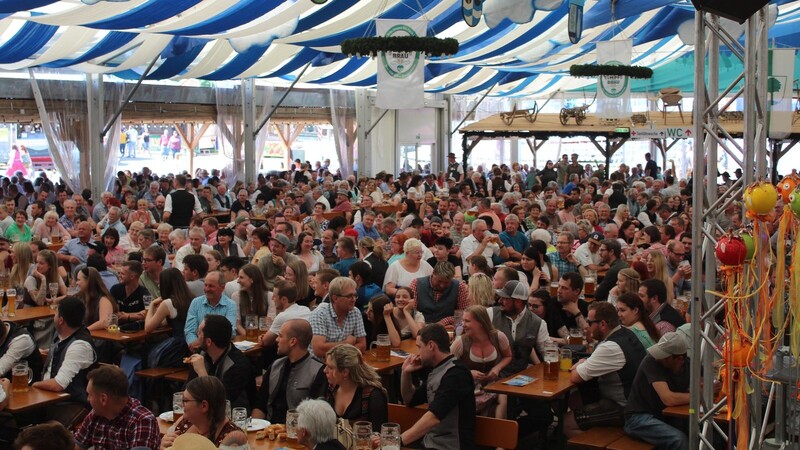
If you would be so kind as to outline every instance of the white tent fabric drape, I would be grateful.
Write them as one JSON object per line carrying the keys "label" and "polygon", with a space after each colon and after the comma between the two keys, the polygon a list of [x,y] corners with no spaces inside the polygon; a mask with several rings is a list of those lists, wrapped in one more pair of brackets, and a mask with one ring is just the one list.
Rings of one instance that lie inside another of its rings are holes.
{"label": "white tent fabric drape", "polygon": [[357,123],[356,116],[354,91],[337,89],[330,89],[331,109],[331,121],[333,128],[336,151],[339,160],[340,172],[343,179],[347,177],[353,173],[353,159],[355,144],[355,132]]}
{"label": "white tent fabric drape", "polygon": [[[92,176],[88,159],[81,160],[81,150],[89,158],[89,129],[86,103],[73,101],[63,102],[63,98],[85,98],[87,92],[85,79],[81,81],[57,79],[47,79],[50,71],[42,68],[30,71],[32,88],[41,92],[41,98],[36,100],[39,114],[54,164],[69,188],[74,192],[79,192],[85,188],[91,188]],[[122,116],[120,115],[110,129],[104,140],[103,145],[107,163],[103,174],[104,186],[110,190],[114,182],[119,155],[118,151]],[[103,83],[103,118],[104,124],[108,122],[121,104],[124,96],[124,83],[120,81]]]}
{"label": "white tent fabric drape", "polygon": [[[274,86],[268,85],[266,86],[257,86],[256,89],[256,125],[260,124],[263,119],[271,111],[274,92]],[[261,164],[265,153],[265,149],[271,124],[269,122],[264,125],[256,136],[255,143],[255,167],[256,173],[261,173]],[[260,112],[258,109],[258,104],[262,105]],[[256,180],[247,180],[251,182]]]}
{"label": "white tent fabric drape", "polygon": [[243,157],[243,131],[242,90],[239,81],[215,82],[215,93],[217,112],[217,141],[221,150],[228,161],[222,171],[222,175],[231,189],[239,177],[244,172]]}

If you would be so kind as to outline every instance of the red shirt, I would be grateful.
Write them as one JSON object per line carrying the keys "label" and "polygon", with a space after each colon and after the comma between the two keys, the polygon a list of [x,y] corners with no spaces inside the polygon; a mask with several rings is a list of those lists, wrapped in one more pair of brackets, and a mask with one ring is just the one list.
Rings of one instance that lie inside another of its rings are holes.
{"label": "red shirt", "polygon": [[86,448],[93,446],[97,450],[109,450],[128,449],[134,447],[141,446],[154,449],[159,448],[161,439],[158,422],[156,418],[151,411],[141,405],[137,399],[129,397],[128,402],[116,418],[110,420],[95,414],[93,410],[84,419],[75,435],[76,442]]}

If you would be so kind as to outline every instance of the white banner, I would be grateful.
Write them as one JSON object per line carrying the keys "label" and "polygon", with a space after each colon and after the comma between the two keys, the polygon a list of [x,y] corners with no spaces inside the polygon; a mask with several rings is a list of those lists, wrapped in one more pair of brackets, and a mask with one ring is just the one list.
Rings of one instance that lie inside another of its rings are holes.
{"label": "white banner", "polygon": [[[377,76],[378,85],[376,101],[376,107],[384,109],[416,109],[424,107],[424,72],[425,56],[420,52],[382,52],[377,56],[378,61]],[[422,20],[386,20],[376,19],[376,28],[378,36],[396,37],[407,36],[425,37],[428,21]]]}
{"label": "white banner", "polygon": [[[602,119],[628,119],[632,114],[630,95],[630,78],[626,76],[600,76],[597,83],[597,103],[596,114]],[[632,39],[604,41],[597,42],[597,63],[603,65],[631,65]]]}
{"label": "white banner", "polygon": [[767,89],[769,138],[776,139],[782,139],[787,137],[791,134],[794,111],[792,103],[793,97],[793,86],[795,53],[795,49],[772,49],[769,55],[770,62]]}

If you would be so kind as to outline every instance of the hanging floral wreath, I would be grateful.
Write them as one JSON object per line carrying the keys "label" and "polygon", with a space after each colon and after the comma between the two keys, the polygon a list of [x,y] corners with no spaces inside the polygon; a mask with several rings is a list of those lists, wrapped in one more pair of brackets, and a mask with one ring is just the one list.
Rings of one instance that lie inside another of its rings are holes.
{"label": "hanging floral wreath", "polygon": [[459,49],[459,42],[453,38],[447,38],[443,39],[434,37],[401,36],[393,37],[378,36],[380,37],[367,37],[347,39],[341,43],[341,52],[351,57],[374,57],[380,52],[421,52],[427,56],[440,57],[455,55]]}
{"label": "hanging floral wreath", "polygon": [[570,67],[570,75],[574,77],[588,77],[611,76],[627,76],[631,78],[642,79],[648,79],[653,77],[653,70],[647,67],[640,66],[620,65],[584,64],[577,64]]}

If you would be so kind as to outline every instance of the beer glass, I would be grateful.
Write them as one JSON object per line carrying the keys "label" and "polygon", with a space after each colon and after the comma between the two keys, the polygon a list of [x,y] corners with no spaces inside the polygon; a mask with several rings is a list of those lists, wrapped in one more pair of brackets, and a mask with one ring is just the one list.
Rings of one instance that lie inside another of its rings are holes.
{"label": "beer glass", "polygon": [[6,289],[6,295],[8,303],[7,308],[7,313],[9,317],[16,317],[16,296],[17,294],[16,289]]}
{"label": "beer glass", "polygon": [[29,392],[29,385],[32,381],[33,375],[32,369],[28,365],[27,361],[18,361],[12,368],[12,392]]}
{"label": "beer glass", "polygon": [[146,310],[149,309],[153,299],[151,295],[144,295],[143,298],[144,309]]}
{"label": "beer glass", "polygon": [[597,280],[597,276],[596,272],[592,271],[588,271],[584,280],[584,291],[585,295],[590,296],[594,296]]}
{"label": "beer glass", "polygon": [[272,323],[272,319],[267,316],[260,316],[258,319],[258,326],[259,334],[262,334],[268,332]]}
{"label": "beer glass", "polygon": [[353,430],[356,443],[356,450],[372,450],[372,424],[367,421],[357,421],[353,426]]}
{"label": "beer glass", "polygon": [[232,422],[243,431],[246,432],[247,430],[247,421],[248,417],[246,408],[242,407],[232,408]]}
{"label": "beer glass", "polygon": [[386,423],[381,426],[381,432],[380,437],[382,450],[400,450],[400,425],[396,423]]}
{"label": "beer glass", "polygon": [[177,392],[173,394],[173,400],[172,404],[173,410],[173,421],[176,422],[181,418],[184,412],[183,397],[183,391]]}
{"label": "beer glass", "polygon": [[[390,339],[388,334],[378,334],[376,341],[371,343],[370,348],[374,358],[376,362],[390,362],[391,344]],[[375,350],[372,350],[372,347],[375,347]]]}
{"label": "beer glass", "polygon": [[55,282],[53,283],[48,283],[49,303],[51,309],[57,309],[57,304],[55,300],[58,295],[59,283]]}
{"label": "beer glass", "polygon": [[550,292],[549,292],[551,297],[555,298],[557,297],[558,287],[559,286],[558,282],[551,282],[549,286],[550,290]]}
{"label": "beer glass", "polygon": [[554,380],[558,379],[559,365],[559,350],[557,344],[551,341],[545,342],[544,363],[544,379],[549,380]]}
{"label": "beer glass", "polygon": [[107,327],[107,331],[110,333],[119,333],[120,329],[119,328],[119,320],[117,315],[115,314],[110,314],[108,318]]}
{"label": "beer glass", "polygon": [[567,371],[571,370],[572,366],[572,351],[566,348],[562,348],[560,351],[560,371]]}
{"label": "beer glass", "polygon": [[286,422],[287,444],[288,448],[302,448],[298,441],[297,432],[297,428],[298,424],[299,414],[296,410],[292,409],[287,411],[286,416]]}
{"label": "beer glass", "polygon": [[254,341],[258,339],[258,316],[254,315],[246,315],[245,321],[246,337],[247,340]]}
{"label": "beer glass", "polygon": [[579,345],[583,344],[584,335],[581,329],[576,327],[577,328],[570,328],[569,333],[569,345]]}

